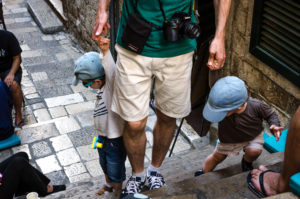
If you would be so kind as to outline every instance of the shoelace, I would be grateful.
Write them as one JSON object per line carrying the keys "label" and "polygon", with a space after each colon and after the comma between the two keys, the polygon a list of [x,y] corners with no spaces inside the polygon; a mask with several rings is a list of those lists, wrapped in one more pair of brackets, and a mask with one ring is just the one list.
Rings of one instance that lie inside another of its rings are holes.
{"label": "shoelace", "polygon": [[165,183],[162,175],[158,174],[154,175],[149,176],[150,191],[152,189],[153,189],[162,187]]}
{"label": "shoelace", "polygon": [[136,178],[132,177],[128,180],[128,181],[125,188],[125,192],[129,194],[136,193],[140,192],[140,187],[142,182],[137,181]]}

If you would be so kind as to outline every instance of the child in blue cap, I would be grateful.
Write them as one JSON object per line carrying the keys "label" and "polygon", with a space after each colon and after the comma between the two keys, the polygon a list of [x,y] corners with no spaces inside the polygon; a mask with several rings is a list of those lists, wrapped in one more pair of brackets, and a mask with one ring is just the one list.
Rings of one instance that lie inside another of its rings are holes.
{"label": "child in blue cap", "polygon": [[238,155],[241,150],[244,149],[244,155],[241,162],[242,170],[243,171],[253,170],[252,163],[258,158],[262,151],[263,144],[264,142],[262,136],[263,124],[263,120],[266,120],[270,126],[271,131],[278,141],[281,134],[282,127],[280,127],[280,122],[276,113],[268,106],[259,100],[252,98],[248,98],[247,90],[244,82],[236,76],[228,76],[218,80],[214,85],[211,90],[203,111],[203,115],[205,119],[211,122],[219,122],[218,127],[218,141],[214,152],[206,158],[203,169],[198,170],[194,175],[197,176],[211,171],[229,155]]}
{"label": "child in blue cap", "polygon": [[106,180],[106,184],[98,191],[97,195],[101,195],[105,193],[120,190],[122,189],[122,182],[126,179],[125,170],[126,151],[123,142],[122,135],[124,126],[124,122],[119,115],[110,110],[111,105],[115,73],[116,66],[109,50],[109,39],[101,38],[98,45],[103,53],[91,52],[86,53],[77,60],[76,60],[75,65],[73,85],[77,85],[79,81],[82,81],[83,86],[98,90],[94,113],[94,126],[99,135],[99,139],[103,145],[102,148],[98,148],[98,151],[100,159],[100,164],[105,175]]}

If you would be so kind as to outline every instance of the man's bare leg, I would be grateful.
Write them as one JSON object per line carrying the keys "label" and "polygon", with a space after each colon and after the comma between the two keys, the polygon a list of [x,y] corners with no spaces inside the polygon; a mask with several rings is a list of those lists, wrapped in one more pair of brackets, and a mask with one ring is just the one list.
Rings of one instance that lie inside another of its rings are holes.
{"label": "man's bare leg", "polygon": [[[290,124],[289,131],[287,137],[286,146],[284,154],[284,158],[283,167],[282,173],[277,173],[271,172],[265,173],[264,178],[264,185],[267,195],[273,195],[284,192],[288,191],[289,187],[289,180],[292,175],[300,171],[300,155],[299,157],[300,149],[300,106],[299,106]],[[261,191],[259,180],[259,176],[261,172],[262,172],[268,169],[264,166],[260,166],[258,170],[254,169],[251,173],[252,173],[252,178],[251,180],[257,190]]]}
{"label": "man's bare leg", "polygon": [[145,128],[147,119],[147,117],[143,119],[143,120],[135,122],[126,122],[125,125],[123,137],[124,143],[126,150],[132,169],[133,173],[138,174],[143,172],[144,170],[144,161],[146,142]]}
{"label": "man's bare leg", "polygon": [[169,117],[162,113],[158,110],[156,110],[157,119],[153,132],[154,139],[152,153],[152,160],[151,164],[155,167],[160,167],[167,153],[173,137],[174,135],[175,128],[176,124],[176,119],[174,118]]}
{"label": "man's bare leg", "polygon": [[13,102],[16,114],[15,115],[15,124],[17,124],[22,121],[22,104],[23,98],[21,88],[19,84],[15,81],[13,81],[12,85],[11,85],[13,97]]}

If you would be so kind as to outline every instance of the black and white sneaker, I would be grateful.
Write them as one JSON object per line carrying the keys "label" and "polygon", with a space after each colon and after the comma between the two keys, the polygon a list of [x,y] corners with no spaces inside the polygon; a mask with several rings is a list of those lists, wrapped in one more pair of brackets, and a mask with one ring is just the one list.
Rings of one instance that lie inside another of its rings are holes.
{"label": "black and white sneaker", "polygon": [[149,177],[147,174],[147,185],[149,188],[149,190],[157,189],[165,185],[165,182],[163,176],[159,173],[155,171],[151,171]]}
{"label": "black and white sneaker", "polygon": [[[141,177],[133,176],[131,176],[127,182],[126,185],[121,194],[120,199],[128,199],[143,198],[143,197],[140,197],[141,195],[144,196],[146,195],[139,194],[145,183],[145,182],[142,181]],[[144,198],[148,198],[149,197],[145,197]]]}

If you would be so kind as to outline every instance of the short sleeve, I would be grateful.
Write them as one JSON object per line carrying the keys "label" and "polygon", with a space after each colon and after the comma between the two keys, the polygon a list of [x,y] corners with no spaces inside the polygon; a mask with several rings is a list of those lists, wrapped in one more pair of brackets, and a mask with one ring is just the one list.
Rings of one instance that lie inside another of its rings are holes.
{"label": "short sleeve", "polygon": [[15,56],[19,55],[22,51],[22,50],[17,39],[14,35],[14,34],[11,33],[9,37],[9,43],[8,47],[9,53],[11,56]]}

